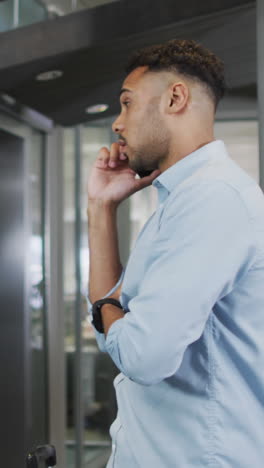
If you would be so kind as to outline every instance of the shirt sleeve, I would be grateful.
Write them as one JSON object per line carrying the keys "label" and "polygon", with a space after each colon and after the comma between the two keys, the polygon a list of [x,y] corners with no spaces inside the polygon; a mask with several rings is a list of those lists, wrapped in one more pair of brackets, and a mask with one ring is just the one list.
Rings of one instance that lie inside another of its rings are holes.
{"label": "shirt sleeve", "polygon": [[214,181],[214,184],[201,182],[183,192],[171,197],[163,211],[158,234],[154,236],[147,270],[143,278],[137,295],[131,299],[128,305],[129,311],[124,318],[113,323],[109,330],[106,341],[106,349],[119,369],[127,376],[138,383],[148,385],[154,384],[175,374],[180,365],[186,348],[201,336],[209,315],[217,301],[229,293],[249,269],[255,248],[252,240],[251,225],[247,210],[238,192],[230,186],[220,181]]}
{"label": "shirt sleeve", "polygon": [[[101,333],[100,333],[93,327],[94,328],[95,336],[99,349],[103,352],[107,352],[106,348],[105,347],[105,335]],[[110,296],[116,291],[123,280],[124,274],[124,270],[123,270],[119,279],[115,286],[106,294],[103,298],[109,297]],[[86,296],[88,311],[88,319],[91,324],[92,324],[92,318],[93,320],[92,313],[92,304],[90,300],[88,295]]]}

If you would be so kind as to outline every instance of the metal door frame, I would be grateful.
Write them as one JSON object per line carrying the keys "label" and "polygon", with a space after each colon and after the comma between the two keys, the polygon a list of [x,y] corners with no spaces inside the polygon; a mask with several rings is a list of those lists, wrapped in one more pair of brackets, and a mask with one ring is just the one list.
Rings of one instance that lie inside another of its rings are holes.
{"label": "metal door frame", "polygon": [[[53,122],[32,109],[21,107],[19,113],[13,109],[12,103],[8,104],[0,98],[0,127],[11,134],[22,137],[25,142],[25,155],[30,151],[30,139],[33,128],[43,134],[43,173],[45,184],[43,191],[44,210],[43,214],[44,236],[44,267],[46,290],[46,343],[47,363],[46,370],[47,374],[48,398],[47,406],[48,412],[48,421],[49,443],[53,443],[56,447],[58,459],[58,468],[65,468],[65,373],[64,340],[64,316],[63,293],[63,226],[63,150],[62,141],[63,129],[54,126]],[[25,286],[27,295],[29,286],[29,272],[27,266]],[[24,187],[27,200],[29,195],[27,179]],[[25,157],[25,169],[28,174],[28,158]],[[30,214],[27,209],[25,215],[28,222]]]}

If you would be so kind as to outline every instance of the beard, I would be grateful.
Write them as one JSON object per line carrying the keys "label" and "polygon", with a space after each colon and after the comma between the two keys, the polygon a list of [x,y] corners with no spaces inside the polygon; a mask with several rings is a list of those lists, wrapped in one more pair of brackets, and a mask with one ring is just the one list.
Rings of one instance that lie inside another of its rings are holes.
{"label": "beard", "polygon": [[141,120],[148,123],[138,132],[137,139],[138,143],[137,146],[133,146],[129,145],[131,155],[128,162],[130,168],[136,172],[141,177],[148,175],[155,170],[159,168],[160,163],[166,159],[169,153],[170,139],[170,134],[158,112],[157,105],[152,103],[147,110],[145,117]]}

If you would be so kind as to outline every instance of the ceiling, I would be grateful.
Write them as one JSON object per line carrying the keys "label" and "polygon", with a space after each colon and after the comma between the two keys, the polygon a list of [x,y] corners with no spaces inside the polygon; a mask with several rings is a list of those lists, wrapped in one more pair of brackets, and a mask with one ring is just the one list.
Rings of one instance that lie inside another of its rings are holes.
{"label": "ceiling", "polygon": [[[121,0],[115,2],[87,9],[65,16],[1,34],[0,63],[0,94],[14,98],[8,102],[10,106],[28,106],[63,126],[71,126],[101,117],[102,115],[90,116],[84,111],[89,106],[104,102],[110,106],[103,116],[113,115],[119,112],[118,94],[124,75],[124,68],[129,54],[137,48],[175,38],[190,38],[198,41],[215,52],[224,60],[229,91],[228,95],[219,108],[223,115],[236,104],[243,115],[243,104],[256,113],[256,14],[255,1],[235,0],[205,0],[201,2],[194,0],[179,1],[175,0]],[[35,79],[38,74],[50,70],[61,70],[64,76],[52,81],[40,82]]]}

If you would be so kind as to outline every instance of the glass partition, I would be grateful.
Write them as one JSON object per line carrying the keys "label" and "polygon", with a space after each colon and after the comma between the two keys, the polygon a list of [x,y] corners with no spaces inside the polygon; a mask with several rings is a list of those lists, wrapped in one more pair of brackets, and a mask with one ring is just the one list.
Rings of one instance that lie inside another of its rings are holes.
{"label": "glass partition", "polygon": [[94,332],[87,318],[87,305],[85,297],[87,293],[89,262],[88,237],[87,224],[87,181],[91,166],[95,159],[100,148],[103,146],[109,147],[111,143],[111,125],[110,121],[95,124],[88,126],[82,127],[81,136],[81,152],[82,156],[81,169],[82,178],[81,183],[81,239],[80,254],[82,291],[83,299],[82,305],[83,307],[82,314],[83,318],[82,325],[82,376],[84,423],[84,466],[89,466],[89,461],[92,460],[93,452],[89,447],[93,446],[99,448],[109,444],[109,427],[115,416],[115,398],[112,382],[116,374],[116,370],[114,365],[107,354],[99,352],[94,336]]}
{"label": "glass partition", "polygon": [[[110,426],[115,418],[116,410],[116,405],[113,380],[118,371],[108,355],[99,351],[91,324],[88,319],[87,306],[89,259],[87,217],[87,181],[90,169],[96,157],[98,150],[103,146],[109,147],[112,141],[112,132],[111,127],[113,118],[98,121],[76,129],[68,129],[64,131],[64,178],[65,184],[64,235],[64,289],[65,311],[65,350],[67,375],[66,379],[67,385],[66,405],[67,409],[66,444],[67,456],[67,468],[72,468],[79,465],[83,468],[97,466],[104,466],[109,458],[111,445],[109,431]],[[81,156],[80,167],[80,181],[76,172],[75,158],[77,149],[76,144],[76,131],[79,131]],[[80,205],[80,232],[76,231],[76,211]],[[76,318],[80,313],[81,319],[80,337],[77,336]],[[81,351],[81,369],[78,376],[77,356]],[[78,304],[76,292],[80,288],[82,301]],[[80,271],[80,285],[77,284],[77,270],[79,265]],[[79,245],[79,253],[76,267],[76,245]],[[79,420],[78,410],[82,414]],[[81,395],[77,395],[80,387]],[[80,379],[78,383],[75,378]],[[81,407],[77,408],[78,403]]]}
{"label": "glass partition", "polygon": [[65,348],[66,370],[66,434],[65,432],[66,446],[67,466],[72,467],[76,467],[76,439],[75,432],[76,428],[75,413],[75,365],[76,339],[75,314],[76,300],[76,286],[75,255],[75,145],[75,133],[73,129],[66,129],[64,133],[64,217],[63,221],[64,225],[64,304],[65,316]]}
{"label": "glass partition", "polygon": [[3,32],[13,28],[14,20],[14,3],[15,2],[11,1],[0,2],[0,32]]}
{"label": "glass partition", "polygon": [[18,15],[17,20],[17,25],[14,25],[20,27],[30,25],[30,24],[46,20],[48,18],[48,14],[45,5],[45,1],[27,0],[17,0],[17,6],[18,10],[17,11]]}
{"label": "glass partition", "polygon": [[4,32],[15,28],[20,26],[24,26],[47,19],[48,15],[44,2],[33,0],[8,0],[0,3],[0,32]]}
{"label": "glass partition", "polygon": [[39,0],[8,0],[0,2],[0,32],[8,31],[8,30],[47,20],[51,20],[57,17],[67,15],[83,9],[93,8],[121,0]]}
{"label": "glass partition", "polygon": [[254,179],[258,182],[259,180],[259,153],[258,130],[258,121],[254,120],[238,120],[234,121],[216,121],[215,126],[215,137],[224,141],[226,145],[231,158]]}

